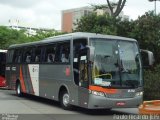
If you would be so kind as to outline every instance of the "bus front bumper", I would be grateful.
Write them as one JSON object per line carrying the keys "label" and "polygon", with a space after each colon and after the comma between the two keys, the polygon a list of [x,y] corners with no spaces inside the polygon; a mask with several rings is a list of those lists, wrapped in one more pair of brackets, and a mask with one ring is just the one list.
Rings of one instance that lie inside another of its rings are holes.
{"label": "bus front bumper", "polygon": [[104,109],[119,108],[135,108],[139,106],[143,101],[143,97],[141,96],[139,96],[131,98],[109,98],[100,96],[96,96],[96,95],[91,94],[89,95],[88,108],[91,109]]}

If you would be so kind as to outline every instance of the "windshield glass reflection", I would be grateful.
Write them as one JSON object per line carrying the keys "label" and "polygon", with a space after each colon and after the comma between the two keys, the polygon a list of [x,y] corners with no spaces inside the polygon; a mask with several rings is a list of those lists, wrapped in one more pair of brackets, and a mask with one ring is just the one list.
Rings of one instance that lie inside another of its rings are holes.
{"label": "windshield glass reflection", "polygon": [[138,48],[136,42],[120,41],[114,40],[98,39],[94,39],[91,41],[91,45],[96,48],[95,49],[94,62],[92,68],[92,84],[101,86],[106,87],[138,87],[141,83],[141,77],[140,60]]}

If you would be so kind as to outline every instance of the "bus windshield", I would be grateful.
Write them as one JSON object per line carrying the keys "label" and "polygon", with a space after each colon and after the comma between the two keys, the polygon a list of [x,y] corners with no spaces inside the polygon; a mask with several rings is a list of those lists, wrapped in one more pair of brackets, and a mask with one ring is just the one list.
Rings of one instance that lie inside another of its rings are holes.
{"label": "bus windshield", "polygon": [[100,39],[93,39],[91,40],[91,44],[95,49],[94,60],[92,68],[92,84],[95,85],[106,87],[111,87],[115,88],[119,87],[130,88],[134,88],[142,85],[142,78],[141,73],[142,75],[141,68],[141,64],[138,47],[136,43],[137,42],[128,41]]}

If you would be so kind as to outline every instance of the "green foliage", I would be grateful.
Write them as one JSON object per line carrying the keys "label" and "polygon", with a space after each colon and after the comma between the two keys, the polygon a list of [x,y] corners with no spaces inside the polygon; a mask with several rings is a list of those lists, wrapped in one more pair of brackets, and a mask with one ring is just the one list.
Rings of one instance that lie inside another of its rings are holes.
{"label": "green foliage", "polygon": [[160,62],[160,55],[159,50],[160,52],[160,21],[159,23],[160,19],[160,15],[156,15],[152,12],[147,12],[149,13],[146,13],[140,17],[136,20],[134,22],[134,27],[131,32],[130,37],[137,39],[139,43],[141,48],[143,49],[147,49],[153,51],[155,56],[156,62],[158,65]]}
{"label": "green foliage", "polygon": [[160,99],[160,65],[157,65],[154,69],[153,71],[147,70],[148,71],[144,71],[144,100],[153,100]]}
{"label": "green foliage", "polygon": [[8,27],[1,26],[0,29],[0,49],[6,49],[9,45],[17,43],[20,43],[28,40],[28,39],[24,33],[24,31],[19,31],[7,28]]}
{"label": "green foliage", "polygon": [[117,18],[112,17],[108,15],[100,15],[98,16],[94,13],[90,14],[88,16],[84,16],[78,21],[74,24],[77,26],[75,30],[73,31],[76,32],[87,32],[96,33],[107,34],[116,35],[117,29],[116,24],[117,26],[117,24],[120,20],[120,18],[117,19]]}
{"label": "green foliage", "polygon": [[58,32],[54,30],[45,31],[45,32],[41,30],[37,31],[37,33],[35,36],[31,36],[32,41],[35,41],[44,39],[49,37],[54,36],[65,34],[66,33],[61,32]]}
{"label": "green foliage", "polygon": [[65,33],[58,32],[54,30],[46,31],[47,32],[41,31],[39,30],[35,36],[29,36],[27,35],[25,30],[22,30],[18,31],[7,27],[1,26],[0,27],[0,49],[7,49],[10,45],[14,44],[18,44],[28,42],[38,41],[48,37],[55,36],[62,34],[63,34]]}

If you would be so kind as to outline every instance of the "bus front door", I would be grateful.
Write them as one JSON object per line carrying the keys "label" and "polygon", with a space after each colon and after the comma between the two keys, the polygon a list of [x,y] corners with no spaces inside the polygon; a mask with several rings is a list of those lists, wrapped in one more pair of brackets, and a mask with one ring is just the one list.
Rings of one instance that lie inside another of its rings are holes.
{"label": "bus front door", "polygon": [[88,71],[88,57],[87,53],[88,55],[88,50],[86,49],[82,50],[81,49],[78,60],[79,62],[79,85],[78,83],[79,87],[78,94],[79,99],[78,99],[79,101],[79,105],[82,107],[86,107],[87,109],[88,103],[88,94],[89,96],[88,89],[89,84]]}

